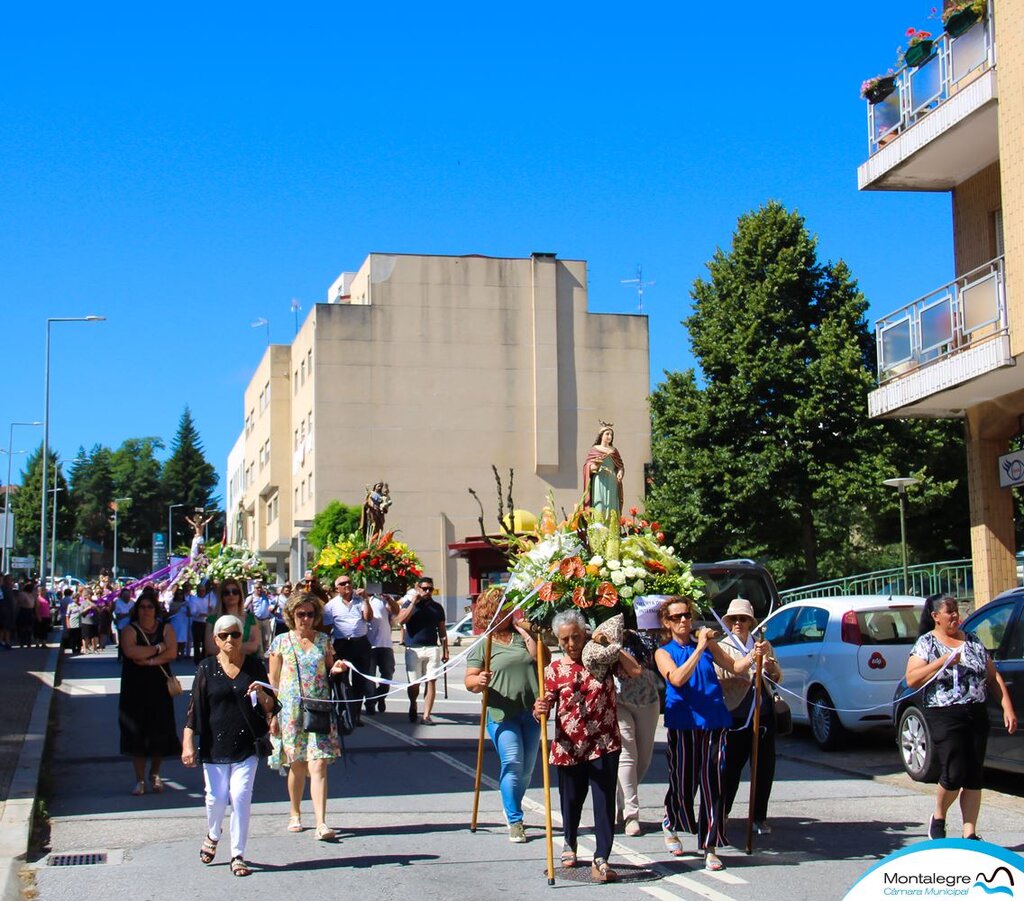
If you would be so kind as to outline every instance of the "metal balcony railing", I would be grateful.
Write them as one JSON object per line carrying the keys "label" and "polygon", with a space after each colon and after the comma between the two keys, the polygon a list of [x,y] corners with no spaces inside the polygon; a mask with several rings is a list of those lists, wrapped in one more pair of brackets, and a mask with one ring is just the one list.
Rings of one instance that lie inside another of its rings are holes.
{"label": "metal balcony railing", "polygon": [[880,384],[921,366],[963,351],[994,336],[1007,333],[1008,326],[1004,279],[1004,260],[1000,256],[876,321],[878,379]]}
{"label": "metal balcony railing", "polygon": [[952,37],[944,32],[934,40],[933,53],[925,63],[918,67],[903,66],[896,73],[896,90],[880,103],[867,104],[869,156],[914,124],[949,98],[968,78],[979,74],[995,64],[993,16],[990,12],[961,35]]}

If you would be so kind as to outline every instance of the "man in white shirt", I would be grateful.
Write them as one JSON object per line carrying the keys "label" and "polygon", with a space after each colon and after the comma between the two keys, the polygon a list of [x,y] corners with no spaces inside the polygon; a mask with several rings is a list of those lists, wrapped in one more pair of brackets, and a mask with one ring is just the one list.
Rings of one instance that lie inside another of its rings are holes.
{"label": "man in white shirt", "polygon": [[252,612],[257,621],[261,634],[263,653],[269,648],[274,636],[274,620],[271,599],[264,587],[262,579],[254,579],[251,593],[246,599],[245,608]]}
{"label": "man in white shirt", "polygon": [[[395,670],[395,662],[393,646],[392,625],[393,619],[399,612],[398,602],[388,594],[382,597],[372,596],[369,601],[373,616],[369,624],[368,637],[371,647],[370,667],[367,671],[367,675],[376,675],[383,679],[392,680]],[[386,697],[390,689],[390,686],[372,684],[368,687],[365,703],[365,712],[371,716],[378,711],[382,713],[386,710]]]}
{"label": "man in white shirt", "polygon": [[[362,587],[354,592],[351,577],[343,572],[335,580],[336,595],[325,605],[323,613],[324,629],[330,629],[336,660],[346,660],[362,673],[369,673],[371,658],[371,646],[368,636],[369,624],[373,617],[370,597]],[[361,707],[368,685],[361,675],[347,670],[341,678],[351,687],[349,694],[352,718],[356,726],[361,726]]]}
{"label": "man in white shirt", "polygon": [[207,618],[211,611],[210,604],[212,597],[209,591],[208,580],[203,580],[196,593],[189,593],[186,599],[192,642],[193,659],[197,666],[208,655],[205,646],[205,639]]}

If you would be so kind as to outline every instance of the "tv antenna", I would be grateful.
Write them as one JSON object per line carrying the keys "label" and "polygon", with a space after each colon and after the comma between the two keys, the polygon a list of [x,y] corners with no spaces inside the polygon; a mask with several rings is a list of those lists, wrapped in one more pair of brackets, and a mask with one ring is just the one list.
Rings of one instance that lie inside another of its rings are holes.
{"label": "tv antenna", "polygon": [[628,279],[621,280],[621,284],[635,286],[637,292],[638,304],[638,312],[643,312],[643,298],[644,288],[655,285],[655,281],[643,281],[642,265],[638,263],[636,271],[636,277]]}

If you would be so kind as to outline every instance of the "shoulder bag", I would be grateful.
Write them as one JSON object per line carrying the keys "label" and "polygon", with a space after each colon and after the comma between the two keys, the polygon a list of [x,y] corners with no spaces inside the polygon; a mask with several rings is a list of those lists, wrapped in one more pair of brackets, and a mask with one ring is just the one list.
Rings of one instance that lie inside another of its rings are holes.
{"label": "shoulder bag", "polygon": [[[184,691],[178,678],[168,671],[166,667],[161,664],[160,668],[166,678],[166,684],[168,693],[172,698],[181,695]],[[133,624],[138,634],[141,635],[147,646],[153,646],[144,632],[137,624]]]}
{"label": "shoulder bag", "polygon": [[303,731],[315,734],[329,734],[331,725],[333,704],[330,700],[311,699],[306,696],[306,689],[302,683],[301,672],[293,637],[289,635],[296,668],[296,677],[299,683],[300,693],[300,708],[303,714],[302,725]]}
{"label": "shoulder bag", "polygon": [[236,694],[235,697],[242,715],[246,728],[253,740],[254,744],[255,753],[257,757],[270,757],[273,752],[273,748],[269,733],[269,725],[268,731],[261,735],[257,735],[253,729],[250,723],[249,717],[242,701]]}

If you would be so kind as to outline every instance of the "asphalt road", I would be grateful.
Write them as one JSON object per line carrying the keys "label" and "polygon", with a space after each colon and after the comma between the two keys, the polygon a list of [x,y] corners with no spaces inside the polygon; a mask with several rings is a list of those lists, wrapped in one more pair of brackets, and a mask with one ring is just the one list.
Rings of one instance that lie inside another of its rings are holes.
{"label": "asphalt road", "polygon": [[[214,866],[204,867],[197,858],[204,830],[201,773],[170,761],[163,772],[171,787],[163,796],[131,797],[133,779],[129,763],[117,756],[118,666],[110,654],[66,659],[60,696],[50,802],[52,853],[107,852],[107,864],[66,867],[47,866],[47,855],[36,862],[35,881],[40,899],[118,897],[166,899],[185,897],[280,898],[305,890],[353,892],[374,899],[493,898],[590,897],[589,867],[556,873],[556,886],[547,887],[539,766],[527,800],[528,844],[509,844],[494,781],[482,794],[479,832],[468,832],[480,700],[462,690],[459,674],[450,675],[450,700],[438,703],[435,727],[409,724],[402,696],[349,740],[349,759],[330,768],[329,823],[340,832],[337,844],[317,843],[310,830],[296,836],[285,831],[288,809],[283,778],[263,768],[258,775],[248,853],[255,873],[245,881],[230,876],[225,847]],[[783,741],[771,809],[772,835],[758,839],[752,856],[728,847],[721,852],[728,869],[716,874],[705,872],[695,851],[677,859],[665,854],[658,826],[667,777],[661,743],[640,794],[647,833],[637,839],[620,837],[611,860],[624,882],[599,888],[603,898],[808,899],[839,898],[874,860],[923,838],[931,804],[931,788],[912,783],[901,771],[890,734],[856,739],[844,751],[824,755],[801,730]],[[979,831],[989,840],[1018,851],[1024,849],[1024,804],[1012,779],[986,794]],[[584,813],[581,859],[591,850],[589,810]],[[495,777],[498,764],[488,744],[484,772]],[[185,697],[179,699],[179,727],[184,715]],[[688,853],[696,848],[692,837],[683,840]],[[192,671],[185,663],[176,668],[183,677]],[[738,801],[734,817],[746,816]]]}

